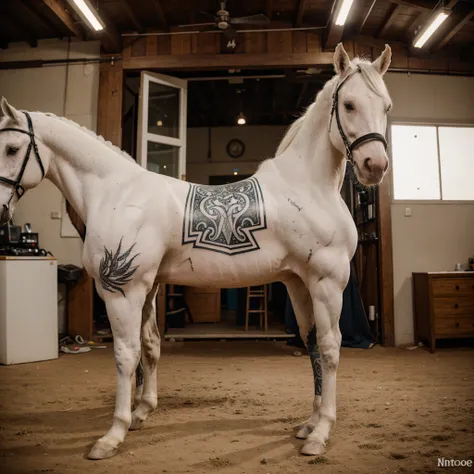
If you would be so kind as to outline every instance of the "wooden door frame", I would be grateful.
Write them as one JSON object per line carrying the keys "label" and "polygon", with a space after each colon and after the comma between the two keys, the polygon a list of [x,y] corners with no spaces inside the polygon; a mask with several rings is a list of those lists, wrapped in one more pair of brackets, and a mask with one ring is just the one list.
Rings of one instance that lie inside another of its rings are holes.
{"label": "wooden door frame", "polygon": [[[378,209],[378,227],[380,241],[379,252],[379,258],[380,266],[379,273],[382,321],[382,346],[391,347],[395,345],[394,330],[394,297],[392,243],[391,208],[391,192],[390,181],[387,176],[378,189],[379,204]],[[115,146],[121,147],[122,141],[122,112],[124,85],[124,69],[122,61],[101,62],[100,70],[98,111],[97,134],[112,142]],[[80,233],[81,221],[69,204],[68,211],[73,223]],[[241,58],[239,58],[239,67],[243,67]],[[200,70],[197,66],[191,69]],[[160,67],[159,63],[154,67]]]}

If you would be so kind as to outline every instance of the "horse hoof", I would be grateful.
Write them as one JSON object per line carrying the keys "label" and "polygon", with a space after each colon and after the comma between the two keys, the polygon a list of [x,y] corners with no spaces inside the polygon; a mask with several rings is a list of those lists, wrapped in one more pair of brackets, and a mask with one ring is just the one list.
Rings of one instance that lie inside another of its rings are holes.
{"label": "horse hoof", "polygon": [[309,456],[315,456],[324,454],[325,450],[324,446],[322,443],[315,441],[310,441],[306,443],[305,444],[301,450],[301,454]]}
{"label": "horse hoof", "polygon": [[305,424],[299,430],[295,436],[297,439],[301,439],[305,440],[312,432],[314,428],[314,426],[313,425]]}
{"label": "horse hoof", "polygon": [[112,446],[105,442],[97,441],[88,455],[88,459],[94,460],[98,460],[105,459],[112,457],[116,454],[117,448]]}
{"label": "horse hoof", "polygon": [[139,430],[142,427],[143,421],[132,415],[132,419],[131,424],[129,428],[130,432],[131,431]]}

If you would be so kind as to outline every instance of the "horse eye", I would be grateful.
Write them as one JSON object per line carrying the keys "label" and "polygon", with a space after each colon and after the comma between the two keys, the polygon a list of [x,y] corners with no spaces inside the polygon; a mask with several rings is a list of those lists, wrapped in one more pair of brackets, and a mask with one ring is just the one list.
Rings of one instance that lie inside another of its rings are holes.
{"label": "horse eye", "polygon": [[12,146],[8,146],[7,149],[7,156],[12,156],[16,155],[16,154],[19,150],[19,148],[17,147]]}
{"label": "horse eye", "polygon": [[344,105],[345,109],[348,111],[354,111],[354,107],[353,103],[349,102],[345,102]]}

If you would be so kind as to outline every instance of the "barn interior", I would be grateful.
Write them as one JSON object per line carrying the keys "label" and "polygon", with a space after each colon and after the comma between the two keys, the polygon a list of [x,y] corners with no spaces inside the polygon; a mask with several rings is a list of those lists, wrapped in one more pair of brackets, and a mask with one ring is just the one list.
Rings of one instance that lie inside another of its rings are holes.
{"label": "barn interior", "polygon": [[[342,44],[349,57],[375,61],[389,44],[392,62],[383,78],[394,106],[387,116],[388,170],[378,187],[360,185],[349,162],[340,194],[353,218],[358,237],[338,324],[343,338],[337,380],[337,422],[323,453],[309,458],[299,455],[305,443],[293,437],[311,412],[314,390],[312,369],[285,284],[277,281],[254,287],[161,284],[154,303],[162,350],[158,373],[158,406],[139,431],[129,433],[113,458],[93,464],[86,457],[93,444],[109,427],[113,417],[117,375],[115,361],[117,344],[100,291],[102,282],[84,269],[83,253],[90,229],[69,200],[47,178],[18,201],[12,222],[0,228],[0,450],[6,472],[100,473],[110,469],[138,472],[309,473],[316,468],[324,473],[437,472],[448,464],[453,472],[468,472],[471,463],[474,318],[474,161],[474,3],[470,0],[182,0],[5,0],[0,3],[0,95],[18,110],[39,111],[70,119],[120,148],[145,170],[204,187],[224,188],[253,176],[263,160],[274,157],[283,136],[335,74],[334,60],[337,44]],[[0,136],[0,176],[5,176],[7,156],[3,132]],[[0,192],[9,184],[0,180]]]}

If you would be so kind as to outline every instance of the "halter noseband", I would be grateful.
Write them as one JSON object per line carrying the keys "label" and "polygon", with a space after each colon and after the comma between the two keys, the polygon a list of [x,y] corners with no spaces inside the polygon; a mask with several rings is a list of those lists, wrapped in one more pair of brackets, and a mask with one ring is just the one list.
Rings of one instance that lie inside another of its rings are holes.
{"label": "halter noseband", "polygon": [[11,196],[7,204],[4,204],[4,208],[8,210],[11,201],[15,193],[17,194],[19,200],[25,192],[25,190],[21,185],[21,181],[30,157],[31,151],[33,149],[42,173],[42,179],[45,175],[45,172],[43,164],[39,154],[38,148],[36,143],[32,121],[30,116],[27,112],[23,112],[26,117],[28,125],[28,131],[15,128],[5,128],[0,130],[0,132],[14,131],[28,135],[30,138],[30,142],[19,173],[15,181],[14,180],[0,176],[0,181],[13,187]]}
{"label": "halter noseband", "polygon": [[335,111],[336,120],[339,132],[343,141],[346,151],[347,158],[353,163],[353,158],[352,154],[353,150],[364,142],[375,140],[383,143],[385,150],[387,149],[387,142],[384,136],[380,133],[372,132],[361,136],[351,143],[349,141],[343,130],[339,113],[339,96],[338,98],[339,91],[346,81],[355,74],[362,71],[359,66],[353,71],[343,80],[337,86],[333,95],[333,101],[330,118],[329,127],[329,131],[331,130],[332,120]]}

